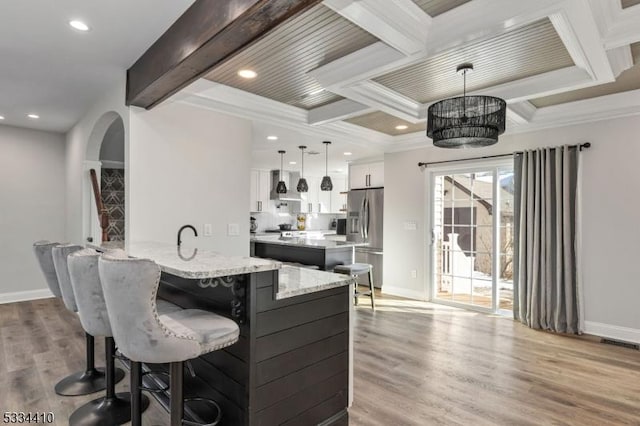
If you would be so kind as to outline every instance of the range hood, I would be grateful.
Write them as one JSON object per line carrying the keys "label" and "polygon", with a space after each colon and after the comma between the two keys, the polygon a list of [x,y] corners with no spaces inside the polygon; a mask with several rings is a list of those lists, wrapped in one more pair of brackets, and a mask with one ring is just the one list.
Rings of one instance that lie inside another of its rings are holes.
{"label": "range hood", "polygon": [[287,187],[287,192],[284,194],[280,194],[276,192],[277,185],[280,179],[279,170],[271,170],[271,183],[270,198],[271,200],[288,201],[302,201],[300,194],[296,191],[295,187],[300,177],[300,172],[291,172],[283,171],[283,179]]}

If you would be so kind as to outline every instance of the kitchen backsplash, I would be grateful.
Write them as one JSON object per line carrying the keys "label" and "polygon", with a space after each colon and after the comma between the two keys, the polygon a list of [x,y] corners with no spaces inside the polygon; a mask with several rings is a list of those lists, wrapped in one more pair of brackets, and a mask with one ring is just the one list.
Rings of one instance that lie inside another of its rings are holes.
{"label": "kitchen backsplash", "polygon": [[[258,227],[256,232],[263,232],[268,229],[278,228],[278,224],[286,223],[291,224],[294,230],[296,227],[296,214],[292,213],[280,213],[263,212],[259,213],[252,213],[251,216],[256,218],[256,220]],[[312,214],[306,214],[306,230],[325,230],[330,229],[331,221],[335,218],[344,218],[345,215],[310,213]]]}

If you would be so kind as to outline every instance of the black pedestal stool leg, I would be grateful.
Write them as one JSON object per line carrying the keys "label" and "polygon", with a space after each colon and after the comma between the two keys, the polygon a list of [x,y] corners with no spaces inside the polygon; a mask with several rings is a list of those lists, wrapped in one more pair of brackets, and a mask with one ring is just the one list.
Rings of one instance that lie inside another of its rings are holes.
{"label": "black pedestal stool leg", "polygon": [[[112,337],[105,337],[105,344],[106,372],[106,397],[93,400],[79,408],[69,417],[69,426],[112,426],[125,424],[131,420],[132,407],[130,402],[131,396],[129,393],[115,393],[115,383],[116,371],[114,363],[115,347],[114,341]],[[149,400],[145,395],[140,402],[140,412],[144,411],[149,405]]]}

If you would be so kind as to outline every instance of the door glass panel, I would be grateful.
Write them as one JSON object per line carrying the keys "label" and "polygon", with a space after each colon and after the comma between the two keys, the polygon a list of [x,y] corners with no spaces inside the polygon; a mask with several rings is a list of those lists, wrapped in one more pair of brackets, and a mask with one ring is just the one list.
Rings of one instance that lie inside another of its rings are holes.
{"label": "door glass panel", "polygon": [[[434,239],[433,266],[434,299],[468,305],[492,311],[511,309],[513,294],[512,263],[513,241],[513,170],[490,168],[467,173],[437,174],[434,178],[434,193],[432,208]],[[498,237],[494,231],[496,222],[499,227]],[[493,270],[496,263],[499,271]]]}

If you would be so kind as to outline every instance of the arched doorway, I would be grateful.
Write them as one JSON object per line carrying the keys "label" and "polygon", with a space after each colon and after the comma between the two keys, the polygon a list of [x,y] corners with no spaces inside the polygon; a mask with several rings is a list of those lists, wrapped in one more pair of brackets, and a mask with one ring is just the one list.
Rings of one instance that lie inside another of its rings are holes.
{"label": "arched doorway", "polygon": [[102,115],[95,125],[89,138],[84,166],[83,187],[83,227],[86,240],[98,244],[102,242],[102,231],[91,182],[90,171],[95,170],[98,184],[101,189],[101,198],[109,217],[109,224],[107,231],[110,241],[125,240],[125,155],[125,129],[123,120],[118,113],[111,111]]}

